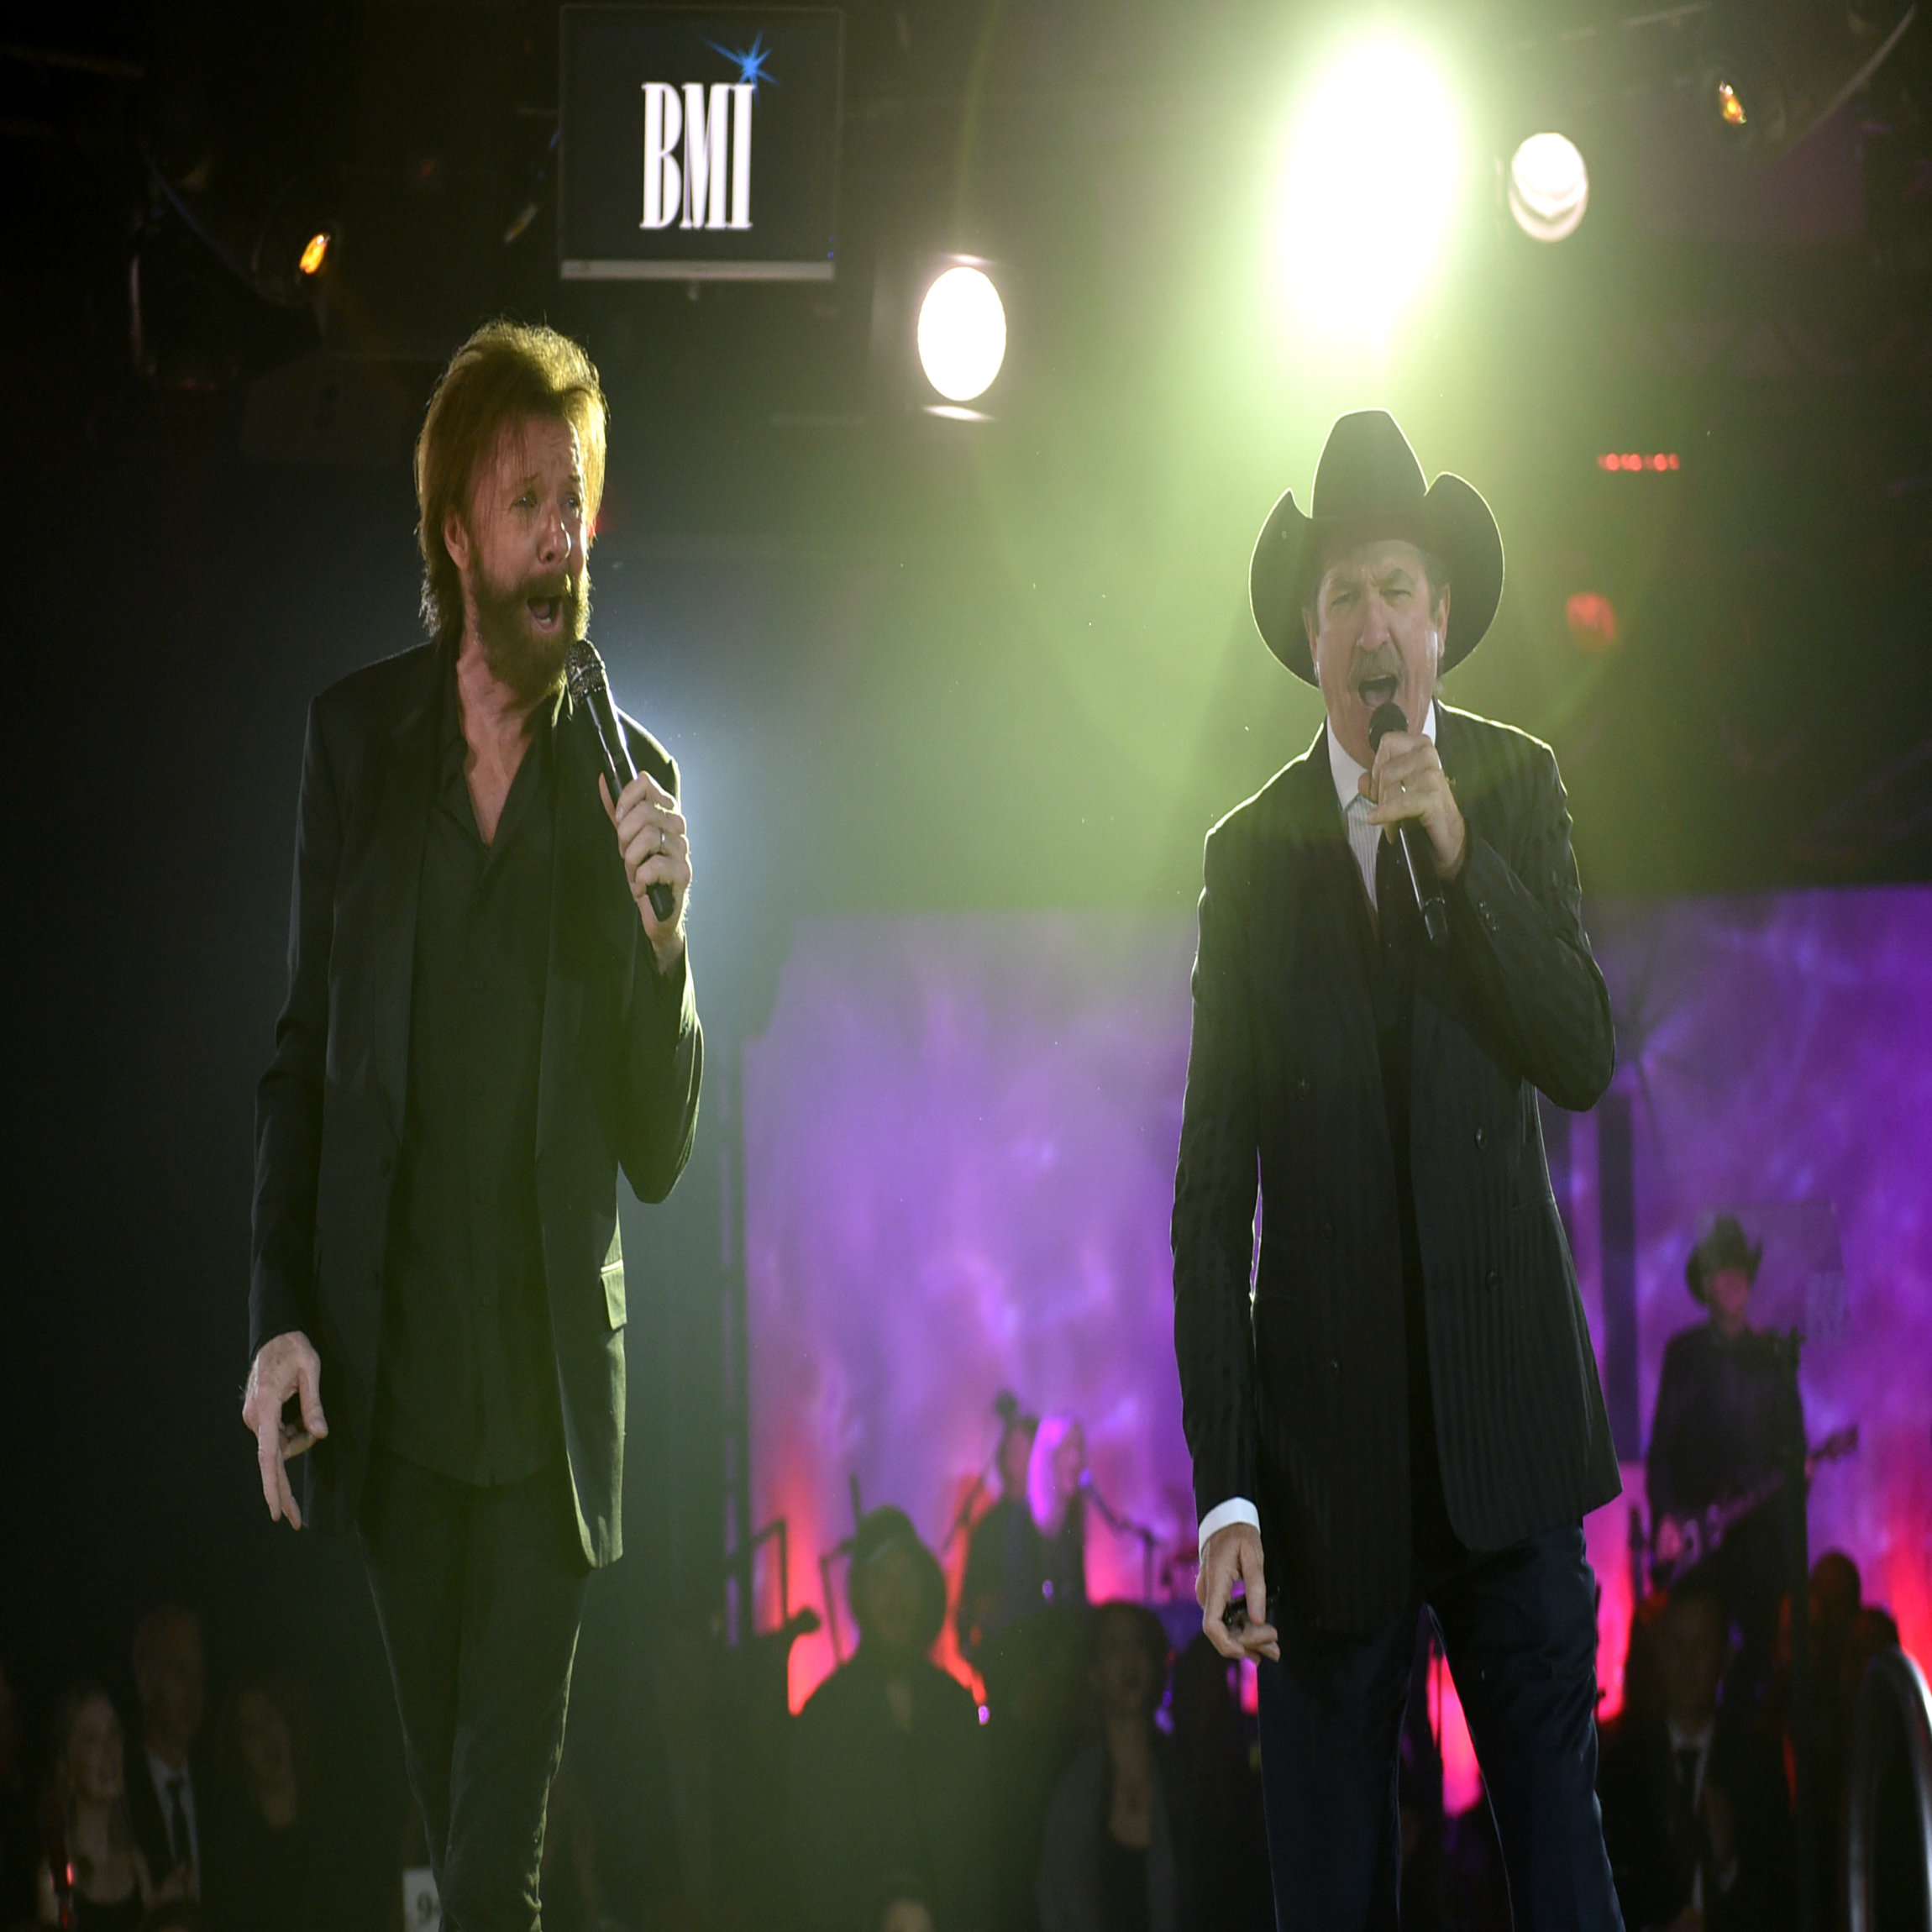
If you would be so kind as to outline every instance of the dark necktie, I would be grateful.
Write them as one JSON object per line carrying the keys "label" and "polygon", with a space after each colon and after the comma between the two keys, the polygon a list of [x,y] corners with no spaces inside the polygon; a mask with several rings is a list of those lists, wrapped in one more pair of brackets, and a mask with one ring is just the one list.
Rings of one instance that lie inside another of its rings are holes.
{"label": "dark necktie", "polygon": [[1419,920],[1414,890],[1409,878],[1404,856],[1398,842],[1381,837],[1377,848],[1375,899],[1379,935],[1385,948],[1393,952],[1406,950],[1410,937],[1409,928]]}
{"label": "dark necktie", "polygon": [[167,1781],[171,1810],[169,1826],[171,1845],[176,1865],[192,1864],[192,1848],[184,1803],[185,1774],[171,1777]]}
{"label": "dark necktie", "polygon": [[1671,1834],[1686,1884],[1699,1861],[1700,1840],[1695,1808],[1697,1770],[1699,1754],[1696,1746],[1684,1746],[1674,1750],[1675,1779],[1671,1811],[1672,1828]]}

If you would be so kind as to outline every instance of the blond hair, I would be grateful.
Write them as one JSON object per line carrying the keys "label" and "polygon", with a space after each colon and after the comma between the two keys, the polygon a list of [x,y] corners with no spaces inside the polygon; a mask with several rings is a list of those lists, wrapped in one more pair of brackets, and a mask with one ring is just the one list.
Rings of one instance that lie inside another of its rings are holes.
{"label": "blond hair", "polygon": [[434,386],[414,451],[414,474],[419,513],[417,538],[425,567],[422,604],[424,622],[436,643],[452,642],[460,634],[464,617],[460,576],[443,537],[448,512],[467,512],[474,475],[504,423],[533,414],[566,423],[576,432],[582,461],[586,532],[595,521],[605,480],[608,409],[595,365],[581,346],[550,328],[498,319],[479,328],[457,351]]}

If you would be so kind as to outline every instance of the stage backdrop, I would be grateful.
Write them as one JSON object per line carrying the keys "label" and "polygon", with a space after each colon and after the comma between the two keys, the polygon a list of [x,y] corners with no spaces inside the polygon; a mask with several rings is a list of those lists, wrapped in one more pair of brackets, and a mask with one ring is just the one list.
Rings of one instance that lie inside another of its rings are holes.
{"label": "stage backdrop", "polygon": [[[995,1393],[1084,1420],[1096,1486],[1118,1511],[1157,1532],[1163,1556],[1192,1541],[1193,1515],[1172,1352],[1168,1222],[1188,1042],[1192,918],[1076,914],[851,918],[800,927],[767,1032],[744,1052],[745,1216],[756,1515],[789,1520],[791,1602],[824,1604],[822,1562],[852,1530],[852,1481],[867,1504],[897,1503],[937,1546],[996,1438]],[[1819,1477],[1812,1500],[1813,1546],[1848,1548],[1924,1662],[1932,1656],[1932,1450],[1924,1391],[1932,1378],[1932,1235],[1924,1178],[1932,1158],[1932,891],[1886,890],[1593,907],[1591,922],[1620,1016],[1620,1082],[1635,1119],[1641,1408],[1646,1430],[1665,1341],[1698,1314],[1683,1288],[1683,1257],[1704,1215],[1738,1207],[1765,1232],[1767,1319],[1809,1308],[1823,1334],[1808,1350],[1803,1380],[1814,1437],[1846,1420],[1862,1425],[1859,1454]],[[1594,1133],[1586,1116],[1572,1134],[1570,1207],[1586,1304],[1602,1347]],[[1620,1504],[1591,1525],[1605,1588],[1605,1682],[1616,1698],[1626,1604]],[[1095,1596],[1141,1593],[1142,1545],[1093,1523],[1087,1558]],[[835,1662],[830,1629],[793,1652],[794,1708]],[[849,1650],[843,1563],[832,1560],[835,1614]]]}

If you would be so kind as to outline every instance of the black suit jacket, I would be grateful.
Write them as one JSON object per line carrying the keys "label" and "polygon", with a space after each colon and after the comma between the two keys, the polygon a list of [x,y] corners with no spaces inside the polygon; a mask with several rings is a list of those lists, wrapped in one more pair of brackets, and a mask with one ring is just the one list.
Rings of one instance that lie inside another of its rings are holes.
{"label": "black suit jacket", "polygon": [[[166,1879],[177,1863],[171,1851],[168,1826],[154,1782],[144,1744],[138,1736],[129,1739],[125,1754],[124,1787],[129,1828],[157,1886]],[[225,1815],[204,1752],[197,1749],[190,1753],[188,1769],[192,1781],[195,1809],[194,1835],[201,1857],[197,1882],[205,1900],[208,1872],[223,1866],[228,1835]]]}
{"label": "black suit jacket", "polygon": [[[1411,1546],[1402,1246],[1369,974],[1374,930],[1335,792],[1324,736],[1209,835],[1194,983],[1194,1024],[1173,1219],[1176,1347],[1199,1511],[1243,1494],[1258,1504],[1272,1587],[1319,1628],[1368,1632],[1398,1613],[1408,1584]],[[1536,1089],[1572,1110],[1593,1105],[1614,1064],[1609,1001],[1583,930],[1566,798],[1549,748],[1522,733],[1437,704],[1437,748],[1470,830],[1467,864],[1447,893],[1452,935],[1444,953],[1421,947],[1413,1001],[1410,1142],[1440,1462],[1450,1522],[1467,1547],[1493,1551],[1576,1517],[1619,1493],[1619,1476],[1589,1337],[1544,1158]],[[1257,1265],[1253,1253],[1257,1176],[1264,1207]]]}
{"label": "black suit jacket", "polygon": [[[437,701],[448,659],[428,646],[355,672],[314,701],[309,714],[298,819],[287,999],[258,1096],[250,1316],[250,1353],[274,1335],[300,1328],[318,1348],[329,1436],[306,1456],[308,1511],[322,1527],[351,1527],[360,1500],[375,1404],[390,1200],[403,1126],[418,882],[435,774]],[[596,759],[575,722],[558,719],[554,869],[536,1134],[537,1183],[545,1273],[565,1441],[583,1549],[594,1566],[620,1555],[626,1305],[615,1184],[620,1166],[641,1200],[662,1200],[684,1167],[695,1131],[703,1046],[687,971],[659,977],[596,786]],[[635,763],[675,793],[675,764],[647,732],[625,720]]]}

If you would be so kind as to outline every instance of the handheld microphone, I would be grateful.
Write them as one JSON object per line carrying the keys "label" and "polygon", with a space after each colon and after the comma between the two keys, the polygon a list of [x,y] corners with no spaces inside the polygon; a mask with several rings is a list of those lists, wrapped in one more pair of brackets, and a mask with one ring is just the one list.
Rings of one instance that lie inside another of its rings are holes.
{"label": "handheld microphone", "polygon": [[[1446,902],[1428,835],[1415,821],[1400,821],[1397,828],[1408,877],[1431,943],[1439,949],[1446,947],[1449,932]],[[1383,738],[1391,731],[1406,732],[1409,726],[1401,708],[1392,700],[1379,705],[1371,717],[1369,730],[1372,753],[1378,749]]]}
{"label": "handheld microphone", "polygon": [[[568,648],[565,662],[566,681],[573,701],[590,720],[603,764],[614,806],[625,785],[634,780],[638,774],[610,696],[606,675],[601,657],[586,637],[574,641]],[[648,895],[657,918],[667,921],[672,916],[675,898],[670,886],[659,879],[648,887]]]}

